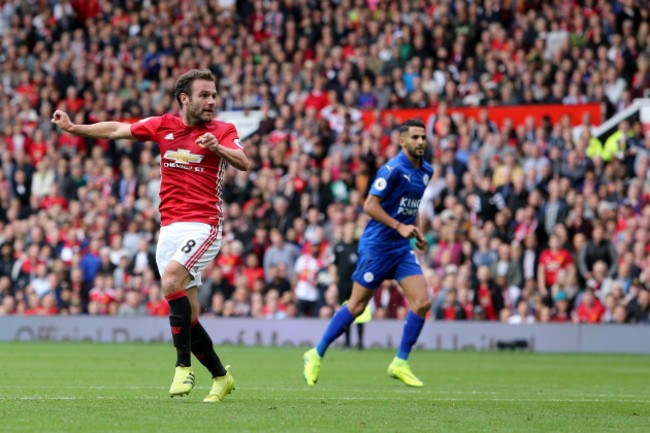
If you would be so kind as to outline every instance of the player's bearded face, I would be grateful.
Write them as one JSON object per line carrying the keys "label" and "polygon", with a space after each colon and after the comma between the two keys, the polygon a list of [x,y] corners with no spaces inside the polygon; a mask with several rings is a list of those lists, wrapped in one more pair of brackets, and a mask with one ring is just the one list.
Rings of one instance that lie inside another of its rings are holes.
{"label": "player's bearded face", "polygon": [[188,121],[193,124],[198,124],[210,122],[213,118],[216,104],[216,85],[210,81],[198,80],[192,83],[192,90],[191,95],[187,98],[186,114]]}
{"label": "player's bearded face", "polygon": [[415,127],[411,127],[405,135],[404,140],[404,151],[410,156],[415,158],[419,158],[423,157],[426,149],[426,133],[424,128]]}

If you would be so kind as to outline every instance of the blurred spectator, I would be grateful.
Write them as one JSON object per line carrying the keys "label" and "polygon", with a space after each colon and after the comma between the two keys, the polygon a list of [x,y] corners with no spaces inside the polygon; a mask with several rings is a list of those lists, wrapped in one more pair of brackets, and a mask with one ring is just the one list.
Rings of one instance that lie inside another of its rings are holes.
{"label": "blurred spectator", "polygon": [[315,239],[311,242],[309,253],[304,253],[297,259],[294,270],[294,274],[291,287],[297,302],[297,307],[298,313],[302,316],[314,317],[317,316],[317,307],[322,297],[320,291],[318,290],[316,278],[319,271],[326,267],[326,263],[320,258],[321,247],[321,243],[319,239]]}
{"label": "blurred spectator", "polygon": [[265,318],[270,319],[283,319],[287,317],[284,305],[280,301],[279,293],[275,290],[268,290],[265,296],[265,304],[263,312]]}
{"label": "blurred spectator", "polygon": [[[248,286],[248,282],[247,278],[242,276],[237,279],[232,298],[232,309],[229,313],[229,316],[243,317],[251,315],[251,292]],[[225,311],[223,315],[226,315]]]}
{"label": "blurred spectator", "polygon": [[399,319],[405,317],[405,311],[408,305],[406,297],[402,292],[398,285],[392,281],[384,281],[380,287],[376,290],[373,298],[375,306],[375,318],[383,319],[384,318],[394,318]]}
{"label": "blurred spectator", "polygon": [[276,266],[281,263],[285,266],[289,275],[293,275],[293,267],[300,254],[300,250],[296,245],[286,242],[281,232],[277,227],[270,230],[270,236],[271,244],[264,255],[263,266],[264,272],[267,282],[271,282],[273,278],[270,271],[271,267]]}
{"label": "blurred spectator", "polygon": [[240,271],[242,276],[246,277],[248,284],[249,289],[255,292],[255,282],[259,279],[264,280],[264,269],[260,266],[258,257],[255,253],[251,253],[247,255],[245,264]]}
{"label": "blurred spectator", "polygon": [[560,323],[569,322],[571,321],[571,317],[569,307],[570,307],[569,298],[565,292],[558,292],[555,296],[554,301],[555,307],[553,312],[551,321]]}
{"label": "blurred spectator", "polygon": [[82,255],[82,259],[80,265],[83,275],[83,279],[84,283],[90,283],[94,282],[98,271],[102,263],[100,256],[99,250],[102,242],[98,236],[94,236],[91,240],[86,252]]}
{"label": "blurred spectator", "polygon": [[521,288],[523,284],[523,272],[520,264],[513,252],[520,247],[510,245],[506,243],[502,243],[498,249],[498,260],[490,266],[490,273],[495,279],[497,285],[503,288],[508,288],[512,287]]}
{"label": "blurred spectator", "polygon": [[617,270],[617,254],[613,244],[608,240],[604,238],[605,233],[605,229],[600,222],[594,222],[591,239],[588,240],[580,252],[579,261],[579,269],[582,276],[585,280],[589,280],[593,274],[594,266],[597,261],[603,261],[608,269],[608,275],[615,275]]}
{"label": "blurred spectator", "polygon": [[509,318],[508,323],[513,324],[518,324],[535,323],[535,317],[530,314],[530,305],[527,300],[521,299],[517,302],[515,311],[517,312]]}
{"label": "blurred spectator", "polygon": [[457,294],[455,289],[451,289],[446,292],[445,302],[438,307],[434,313],[434,320],[466,320],[467,318],[464,308],[460,304],[457,299]]}
{"label": "blurred spectator", "polygon": [[151,316],[162,316],[167,317],[169,313],[169,306],[167,302],[162,295],[162,290],[158,286],[154,286],[150,288],[150,289],[146,306],[147,313]]}
{"label": "blurred spectator", "polygon": [[497,320],[499,312],[500,312],[503,306],[503,299],[501,291],[496,286],[492,280],[490,275],[490,271],[489,267],[485,265],[480,265],[477,270],[476,277],[477,281],[473,290],[475,294],[474,299],[474,306],[479,305],[484,309],[486,320],[493,321]]}
{"label": "blurred spectator", "polygon": [[556,282],[558,272],[562,270],[569,274],[573,274],[575,269],[571,255],[567,250],[561,247],[559,237],[553,232],[548,239],[549,248],[542,251],[539,257],[539,262],[537,274],[538,276],[538,286],[541,293],[545,296],[549,296],[551,288]]}
{"label": "blurred spectator", "polygon": [[146,306],[142,300],[142,296],[137,291],[131,291],[125,294],[125,302],[119,306],[117,315],[122,316],[134,317],[141,316],[146,316],[148,313]]}
{"label": "blurred spectator", "polygon": [[592,290],[586,289],[584,292],[580,302],[577,307],[574,313],[573,321],[577,323],[600,323],[605,310],[600,301],[594,294]]}
{"label": "blurred spectator", "polygon": [[650,318],[650,292],[645,288],[641,288],[635,298],[629,301],[627,308],[627,317],[629,322],[634,323],[647,323]]}

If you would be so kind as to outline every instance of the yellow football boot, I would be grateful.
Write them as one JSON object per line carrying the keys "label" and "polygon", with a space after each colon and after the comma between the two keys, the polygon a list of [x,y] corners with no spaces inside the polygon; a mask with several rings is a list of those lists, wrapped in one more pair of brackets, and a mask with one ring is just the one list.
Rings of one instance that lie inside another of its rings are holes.
{"label": "yellow football boot", "polygon": [[400,380],[409,386],[414,387],[423,387],[423,382],[413,374],[409,365],[407,361],[395,357],[389,366],[387,371],[388,375],[392,377]]}
{"label": "yellow football boot", "polygon": [[321,364],[322,359],[315,348],[313,348],[304,353],[303,357],[304,367],[303,375],[304,379],[308,385],[316,385],[319,376]]}
{"label": "yellow football boot", "polygon": [[[213,378],[213,382],[212,387],[209,393],[203,400],[203,402],[212,402],[223,401],[226,395],[230,394],[235,388],[234,383],[234,379],[228,371],[225,376],[221,376]],[[230,369],[230,365],[226,365],[226,370]]]}
{"label": "yellow football boot", "polygon": [[177,366],[175,369],[175,373],[173,381],[169,391],[170,397],[178,396],[188,395],[193,388],[195,383],[195,377],[192,371],[192,367],[187,367]]}

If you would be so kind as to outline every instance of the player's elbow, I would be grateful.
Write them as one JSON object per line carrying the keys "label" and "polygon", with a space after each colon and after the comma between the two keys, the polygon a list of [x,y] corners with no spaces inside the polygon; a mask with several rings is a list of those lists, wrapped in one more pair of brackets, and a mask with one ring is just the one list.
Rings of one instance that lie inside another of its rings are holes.
{"label": "player's elbow", "polygon": [[372,217],[373,209],[374,211],[374,206],[370,200],[366,200],[363,207],[364,212],[368,215]]}
{"label": "player's elbow", "polygon": [[241,171],[247,171],[251,168],[251,164],[249,160],[245,157],[237,164],[236,168]]}

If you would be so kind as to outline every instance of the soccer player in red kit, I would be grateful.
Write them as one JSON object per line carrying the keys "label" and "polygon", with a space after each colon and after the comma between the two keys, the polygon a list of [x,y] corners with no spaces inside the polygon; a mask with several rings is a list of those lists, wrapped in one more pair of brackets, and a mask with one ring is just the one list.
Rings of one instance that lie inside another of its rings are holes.
{"label": "soccer player in red kit", "polygon": [[134,139],[157,142],[160,146],[162,179],[160,195],[161,230],[157,247],[156,259],[162,282],[162,289],[170,308],[169,317],[173,342],[177,352],[175,375],[170,390],[170,396],[187,395],[195,385],[191,364],[191,352],[211,372],[213,379],[211,391],[203,401],[209,402],[220,401],[234,389],[234,380],[214,351],[212,340],[198,320],[200,309],[196,290],[201,283],[201,273],[216,256],[220,248],[222,229],[222,179],[227,163],[244,172],[249,168],[249,162],[240,142],[234,125],[213,120],[217,94],[215,78],[209,70],[192,70],[178,77],[173,94],[182,108],[182,117],[167,115],[146,118],[132,125],[118,122],[103,122],[87,125],[73,124],[66,113],[56,110],[51,121],[60,128],[72,134],[101,139]]}

